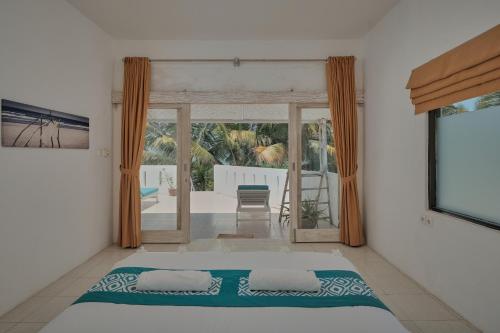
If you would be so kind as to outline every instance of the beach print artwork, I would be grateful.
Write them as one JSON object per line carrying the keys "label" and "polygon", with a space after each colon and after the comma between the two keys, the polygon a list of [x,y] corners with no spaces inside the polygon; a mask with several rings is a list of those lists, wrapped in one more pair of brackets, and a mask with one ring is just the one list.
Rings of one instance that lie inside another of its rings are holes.
{"label": "beach print artwork", "polygon": [[89,149],[89,118],[66,113],[38,107],[8,100],[2,98],[1,105],[1,134],[2,146],[7,147],[51,148]]}

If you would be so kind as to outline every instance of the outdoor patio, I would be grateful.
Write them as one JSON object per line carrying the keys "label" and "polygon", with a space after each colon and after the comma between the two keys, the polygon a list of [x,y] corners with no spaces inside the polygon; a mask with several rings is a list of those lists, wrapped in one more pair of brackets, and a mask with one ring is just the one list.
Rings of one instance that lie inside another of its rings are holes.
{"label": "outdoor patio", "polygon": [[[224,165],[215,165],[213,171],[214,191],[191,191],[190,196],[191,228],[191,239],[200,239],[215,238],[220,234],[251,234],[256,238],[289,239],[289,229],[286,223],[280,225],[279,220],[280,207],[287,174],[287,169],[256,167],[247,167]],[[177,196],[169,196],[169,185],[163,181],[161,174],[167,174],[175,185],[177,171],[175,165],[142,165],[140,173],[142,186],[155,188],[159,190],[158,201],[153,197],[142,200],[142,230],[175,230],[177,226]],[[238,185],[266,184],[270,189],[271,227],[267,221],[256,220],[267,218],[267,213],[260,213],[240,215],[242,219],[256,219],[252,221],[242,221],[236,228],[236,215],[237,201],[236,196]],[[320,201],[331,200],[333,226],[326,220],[319,221],[318,228],[331,228],[337,225],[337,217],[338,187],[337,174],[328,172],[328,180],[331,191],[328,199],[326,192],[322,192]],[[313,187],[314,180],[310,178],[303,178],[303,187]],[[314,196],[316,192],[308,193]]]}
{"label": "outdoor patio", "polygon": [[[191,203],[191,239],[215,238],[220,234],[252,234],[255,238],[288,239],[288,225],[280,225],[278,221],[279,215],[279,207],[272,207],[272,218],[271,227],[267,221],[241,221],[236,228],[236,215],[237,199],[233,197],[211,191],[199,191],[190,193]],[[176,214],[177,197],[166,194],[160,194],[158,204],[155,198],[146,199],[142,201],[142,230],[175,230],[177,225]],[[263,218],[264,213],[251,215],[247,214],[244,218]]]}

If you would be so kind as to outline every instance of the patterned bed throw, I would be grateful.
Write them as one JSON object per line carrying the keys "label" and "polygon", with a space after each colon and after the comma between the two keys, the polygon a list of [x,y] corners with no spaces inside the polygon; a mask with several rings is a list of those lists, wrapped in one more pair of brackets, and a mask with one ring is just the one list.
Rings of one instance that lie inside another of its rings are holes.
{"label": "patterned bed throw", "polygon": [[85,294],[75,301],[75,304],[89,302],[100,302],[120,304],[141,305],[194,306],[217,307],[298,307],[313,308],[326,307],[369,306],[389,310],[366,284],[359,274],[352,271],[340,270],[328,270],[314,271],[321,282],[321,290],[317,292],[271,291],[250,291],[248,282],[249,270],[208,270],[212,276],[212,284],[207,292],[181,292],[139,291],[135,289],[138,277],[141,272],[155,270],[151,268],[135,267],[123,267],[114,270],[108,274],[100,281],[88,290]]}

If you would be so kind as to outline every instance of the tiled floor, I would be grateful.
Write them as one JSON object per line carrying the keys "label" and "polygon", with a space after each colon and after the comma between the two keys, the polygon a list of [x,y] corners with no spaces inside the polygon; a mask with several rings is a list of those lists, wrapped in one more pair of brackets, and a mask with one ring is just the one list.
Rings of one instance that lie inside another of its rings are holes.
{"label": "tiled floor", "polygon": [[[338,249],[349,259],[354,263],[368,283],[410,332],[419,333],[462,333],[479,332],[451,309],[425,290],[412,280],[403,274],[368,247],[356,248],[351,248],[338,244],[290,244],[286,241],[266,239],[225,239],[223,240],[197,240],[187,245],[169,245],[155,244],[145,245],[145,249],[149,251],[251,251],[258,250],[281,251],[305,251],[328,252]],[[34,296],[0,318],[0,333],[29,333],[38,332],[43,326],[66,308],[82,293],[110,270],[114,263],[132,254],[135,250],[125,250],[115,246],[111,246],[57,280]]]}

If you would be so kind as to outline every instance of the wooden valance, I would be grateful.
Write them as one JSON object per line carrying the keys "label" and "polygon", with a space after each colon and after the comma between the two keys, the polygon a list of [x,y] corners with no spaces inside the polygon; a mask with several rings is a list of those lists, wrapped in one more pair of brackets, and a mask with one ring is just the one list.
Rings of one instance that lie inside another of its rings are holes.
{"label": "wooden valance", "polygon": [[406,88],[411,90],[410,96],[415,108],[415,114],[423,113],[470,98],[500,90],[500,24],[434,59],[413,70]]}

